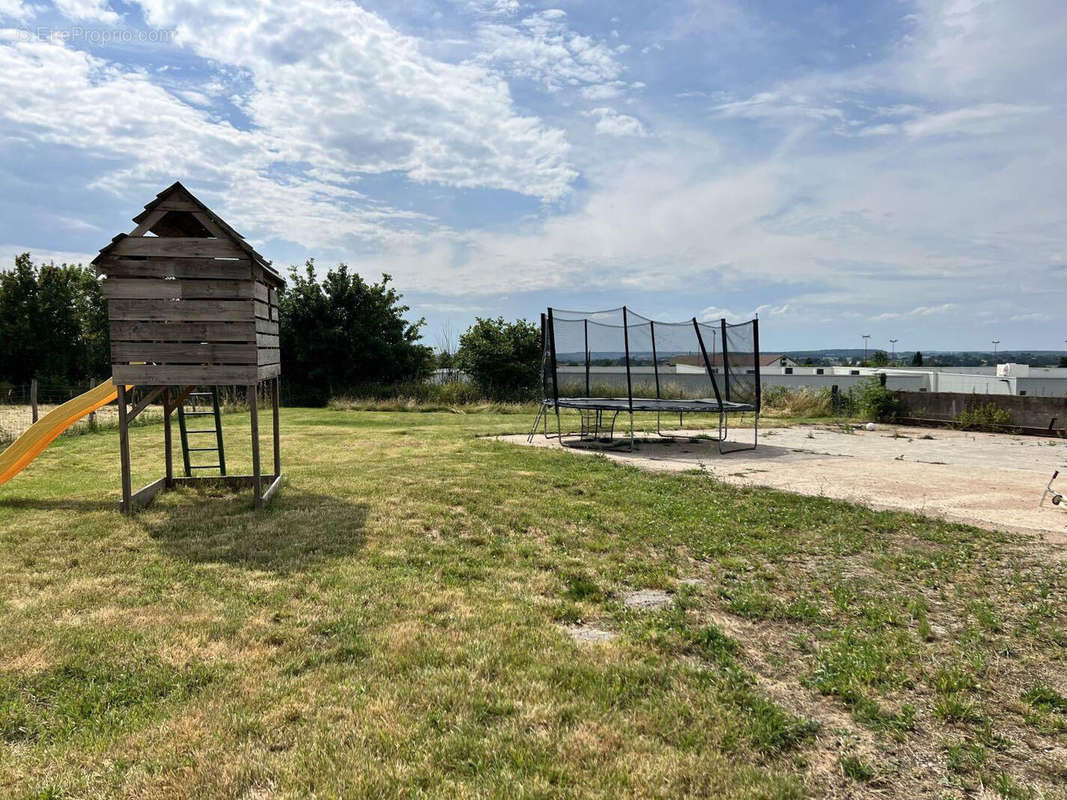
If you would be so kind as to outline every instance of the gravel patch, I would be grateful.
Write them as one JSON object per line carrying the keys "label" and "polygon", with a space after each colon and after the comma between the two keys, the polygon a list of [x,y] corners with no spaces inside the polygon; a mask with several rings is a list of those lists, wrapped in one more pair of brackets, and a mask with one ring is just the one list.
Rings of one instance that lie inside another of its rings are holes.
{"label": "gravel patch", "polygon": [[612,631],[588,625],[571,625],[564,626],[564,630],[571,636],[574,641],[584,644],[604,643],[609,642],[617,638],[618,634]]}
{"label": "gravel patch", "polygon": [[637,610],[655,610],[664,608],[670,606],[672,602],[672,597],[667,593],[661,590],[646,589],[628,593],[623,599],[624,604],[629,608]]}

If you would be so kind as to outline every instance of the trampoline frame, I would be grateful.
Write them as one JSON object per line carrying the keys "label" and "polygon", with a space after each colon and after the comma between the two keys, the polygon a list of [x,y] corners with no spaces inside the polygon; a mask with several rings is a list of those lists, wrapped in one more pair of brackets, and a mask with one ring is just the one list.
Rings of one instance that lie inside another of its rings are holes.
{"label": "trampoline frame", "polygon": [[[756,449],[758,445],[758,428],[761,397],[758,318],[742,325],[752,325],[752,338],[754,386],[754,403],[731,402],[730,397],[731,369],[729,360],[727,331],[731,326],[723,318],[719,323],[722,335],[722,360],[726,399],[722,398],[698,322],[695,317],[685,323],[693,325],[706,373],[715,398],[682,399],[634,397],[631,373],[628,308],[623,305],[622,312],[626,375],[626,397],[560,397],[554,328],[554,313],[551,307],[541,315],[542,359],[542,401],[527,439],[531,443],[543,421],[545,439],[556,438],[565,446],[564,437],[576,434],[563,432],[560,411],[569,408],[579,412],[581,422],[578,434],[581,441],[613,442],[618,414],[625,413],[629,416],[629,450],[634,448],[634,413],[656,412],[656,436],[665,439],[711,439],[717,443],[720,454]],[[662,413],[678,413],[680,427],[685,413],[718,414],[718,436],[696,437],[663,433],[661,419]],[[730,413],[753,413],[754,444],[726,448]],[[649,320],[650,333],[657,395],[660,388],[654,329],[655,321]],[[590,356],[587,340],[585,368],[586,392],[590,386]],[[556,417],[556,434],[549,434],[548,417],[553,411]],[[551,369],[552,396],[547,392],[545,377]],[[609,427],[603,424],[604,413],[611,414]],[[603,427],[607,427],[607,438],[601,439],[600,434]]]}

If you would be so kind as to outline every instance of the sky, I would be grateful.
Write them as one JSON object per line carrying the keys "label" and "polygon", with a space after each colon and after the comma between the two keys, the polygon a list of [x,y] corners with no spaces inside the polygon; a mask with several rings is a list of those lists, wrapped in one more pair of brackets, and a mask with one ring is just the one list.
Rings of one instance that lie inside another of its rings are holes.
{"label": "sky", "polygon": [[1060,0],[855,0],[837,3],[710,0],[380,0],[259,3],[248,0],[0,0],[0,265],[29,250],[37,260],[89,261],[157,192],[179,179],[282,269],[314,257],[320,272],[343,261],[369,279],[390,273],[432,346],[455,341],[476,316],[536,319],[544,308],[599,309],[624,305],[659,320],[760,318],[764,351],[864,345],[889,349],[986,349],[1064,349],[1067,250],[1067,5]]}

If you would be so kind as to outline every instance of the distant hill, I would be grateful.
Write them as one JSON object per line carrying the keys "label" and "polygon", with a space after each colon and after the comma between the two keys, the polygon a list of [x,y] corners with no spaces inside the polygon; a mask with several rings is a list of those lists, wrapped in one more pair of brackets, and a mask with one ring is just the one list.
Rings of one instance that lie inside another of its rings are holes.
{"label": "distant hill", "polygon": [[[994,356],[992,351],[960,351],[922,350],[924,366],[990,366],[994,364]],[[824,365],[862,361],[865,351],[861,348],[826,348],[815,350],[784,351],[783,353],[802,365],[810,358],[815,364]],[[1058,366],[1061,358],[1067,355],[1064,351],[1044,350],[1005,350],[997,352],[996,363],[1016,362],[1036,366]],[[898,350],[895,356],[895,363],[909,365],[916,351]],[[869,358],[879,348],[870,348],[867,352]]]}

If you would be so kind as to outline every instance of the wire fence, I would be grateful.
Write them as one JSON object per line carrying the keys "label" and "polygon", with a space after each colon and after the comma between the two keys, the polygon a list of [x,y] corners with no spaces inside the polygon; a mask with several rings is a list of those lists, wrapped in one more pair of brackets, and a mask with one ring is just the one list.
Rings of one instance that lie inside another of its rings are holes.
{"label": "wire fence", "polygon": [[[0,446],[5,446],[23,434],[38,420],[59,406],[96,386],[101,380],[94,380],[86,382],[66,383],[41,381],[22,384],[0,383]],[[84,417],[64,431],[62,435],[77,435],[104,428],[118,428],[118,405],[113,402]],[[150,407],[140,416],[157,419],[162,417],[162,408]]]}

